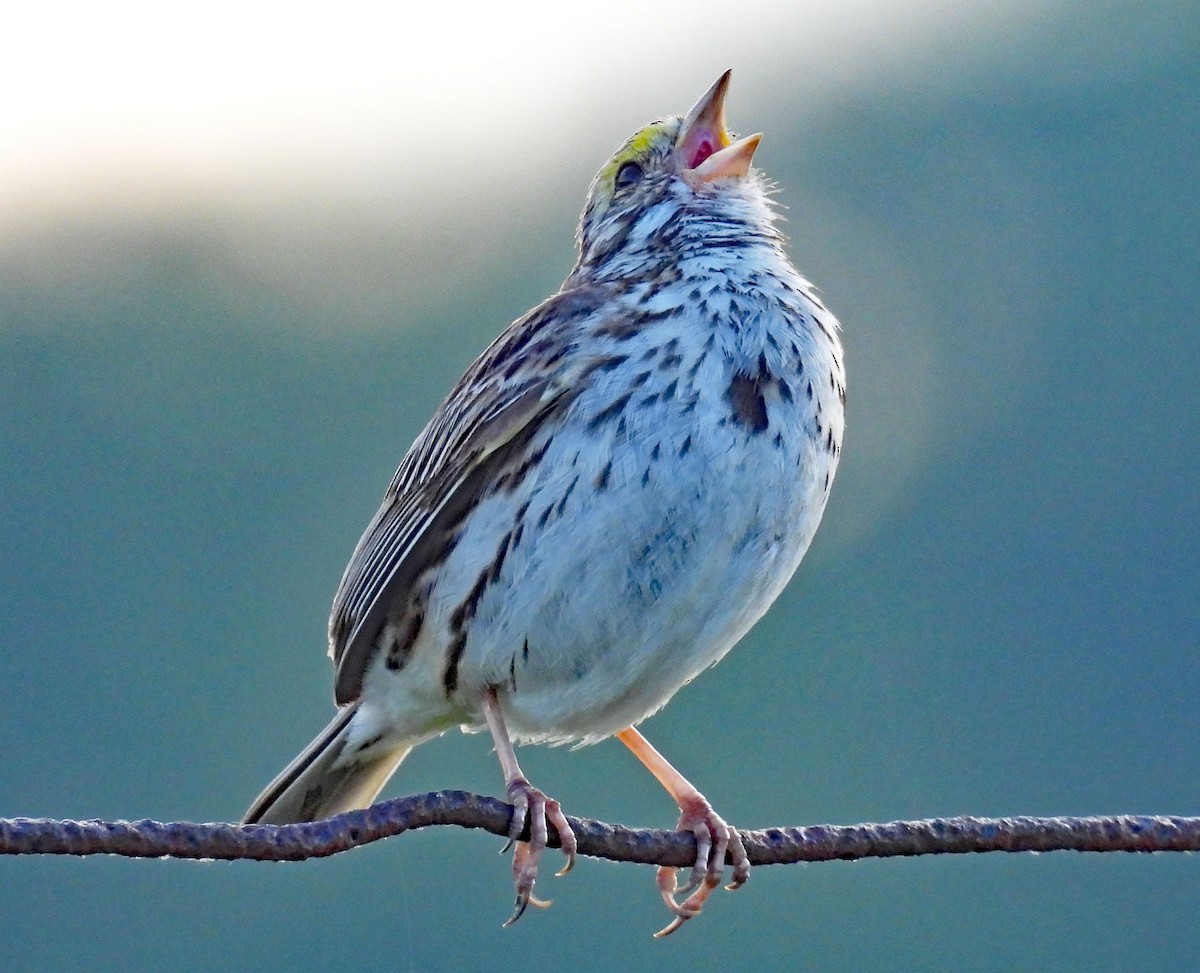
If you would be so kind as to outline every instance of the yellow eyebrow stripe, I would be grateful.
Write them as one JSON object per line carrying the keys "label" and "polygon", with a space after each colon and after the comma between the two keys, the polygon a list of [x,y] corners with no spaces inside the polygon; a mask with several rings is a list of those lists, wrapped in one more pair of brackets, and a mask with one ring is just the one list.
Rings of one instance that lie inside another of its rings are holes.
{"label": "yellow eyebrow stripe", "polygon": [[642,160],[652,152],[667,132],[668,123],[660,122],[648,126],[637,133],[615,154],[601,172],[601,182],[611,184],[620,166],[629,160]]}

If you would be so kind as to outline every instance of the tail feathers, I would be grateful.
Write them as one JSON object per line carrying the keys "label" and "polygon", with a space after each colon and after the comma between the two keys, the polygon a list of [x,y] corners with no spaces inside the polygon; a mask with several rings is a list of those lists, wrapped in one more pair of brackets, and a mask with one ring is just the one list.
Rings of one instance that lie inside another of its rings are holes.
{"label": "tail feathers", "polygon": [[353,704],[342,708],[320,735],[275,778],[253,803],[244,816],[243,823],[286,824],[320,820],[347,811],[369,806],[412,747],[407,743],[391,749],[376,747],[374,752],[358,758],[344,753],[349,737],[349,730],[357,705]]}

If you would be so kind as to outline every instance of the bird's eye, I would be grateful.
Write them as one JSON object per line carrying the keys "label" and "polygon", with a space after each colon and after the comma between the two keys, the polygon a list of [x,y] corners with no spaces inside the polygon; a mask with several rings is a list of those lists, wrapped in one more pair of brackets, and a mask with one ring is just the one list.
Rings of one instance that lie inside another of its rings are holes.
{"label": "bird's eye", "polygon": [[629,188],[639,182],[643,176],[642,166],[633,161],[627,161],[619,167],[615,179],[615,189],[618,191]]}

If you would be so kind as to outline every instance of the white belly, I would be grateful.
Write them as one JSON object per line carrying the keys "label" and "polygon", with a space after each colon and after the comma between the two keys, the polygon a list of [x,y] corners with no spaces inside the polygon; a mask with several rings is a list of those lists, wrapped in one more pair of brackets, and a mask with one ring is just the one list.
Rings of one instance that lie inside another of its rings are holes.
{"label": "white belly", "polygon": [[[655,409],[645,416],[644,430],[627,421],[625,436],[606,437],[599,447],[575,457],[579,441],[570,435],[558,435],[545,464],[558,472],[534,486],[521,543],[505,560],[506,583],[494,586],[479,603],[462,660],[459,691],[465,704],[488,686],[501,687],[510,729],[517,738],[564,741],[601,739],[655,712],[686,682],[722,657],[764,613],[795,571],[821,518],[836,456],[805,427],[806,409],[773,408],[769,429],[752,434],[726,421],[728,405],[716,398],[679,417]],[[478,518],[454,556],[489,559],[507,512],[499,501],[496,526]]]}

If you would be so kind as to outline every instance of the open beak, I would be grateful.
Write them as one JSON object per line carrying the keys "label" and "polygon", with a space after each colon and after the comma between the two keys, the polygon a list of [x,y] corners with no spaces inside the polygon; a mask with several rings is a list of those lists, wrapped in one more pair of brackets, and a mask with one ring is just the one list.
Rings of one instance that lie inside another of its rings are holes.
{"label": "open beak", "polygon": [[675,147],[677,162],[682,176],[694,189],[719,178],[744,177],[748,174],[753,156],[761,139],[761,134],[754,134],[732,142],[725,125],[724,101],[732,71],[727,70],[685,116]]}

